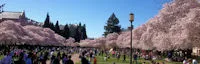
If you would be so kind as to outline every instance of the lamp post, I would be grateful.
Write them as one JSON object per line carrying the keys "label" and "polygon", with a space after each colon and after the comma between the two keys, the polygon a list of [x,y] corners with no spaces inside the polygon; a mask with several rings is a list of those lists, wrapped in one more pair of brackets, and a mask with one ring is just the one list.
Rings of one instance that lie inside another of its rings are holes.
{"label": "lamp post", "polygon": [[131,52],[130,50],[130,57],[131,55],[130,60],[130,64],[132,64],[132,33],[133,25],[132,24],[134,20],[134,14],[132,13],[130,13],[130,20],[129,20],[131,23],[131,30],[130,28],[131,32],[130,44],[130,48]]}

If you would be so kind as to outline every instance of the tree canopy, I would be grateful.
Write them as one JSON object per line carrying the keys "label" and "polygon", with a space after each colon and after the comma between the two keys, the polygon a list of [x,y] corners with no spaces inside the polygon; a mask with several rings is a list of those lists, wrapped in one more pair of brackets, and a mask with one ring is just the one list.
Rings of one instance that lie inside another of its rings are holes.
{"label": "tree canopy", "polygon": [[50,21],[50,17],[48,13],[47,12],[47,16],[44,22],[44,23],[43,27],[45,28],[49,28],[55,32],[56,33],[66,38],[67,40],[70,36],[71,37],[75,39],[75,42],[79,42],[81,40],[87,39],[86,29],[86,25],[84,23],[83,26],[80,22],[78,25],[74,24],[68,24],[64,25],[64,27],[65,28],[61,29],[62,25],[59,24],[59,20],[58,22],[57,20],[55,25],[51,22]]}
{"label": "tree canopy", "polygon": [[108,18],[110,19],[108,19],[106,24],[108,25],[104,26],[105,31],[103,35],[106,36],[111,33],[115,33],[113,32],[120,33],[121,31],[121,26],[117,24],[119,24],[119,20],[118,19],[115,15],[114,13]]}

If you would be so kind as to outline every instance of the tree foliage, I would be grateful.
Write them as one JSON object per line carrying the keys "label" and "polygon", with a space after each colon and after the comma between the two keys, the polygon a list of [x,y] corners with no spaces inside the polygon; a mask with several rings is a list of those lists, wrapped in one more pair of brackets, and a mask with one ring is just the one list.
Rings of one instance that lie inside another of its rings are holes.
{"label": "tree foliage", "polygon": [[[194,47],[199,47],[200,45],[200,21],[199,23],[200,17],[200,3],[196,0],[175,0],[171,2],[164,5],[164,6],[156,16],[151,19],[145,24],[142,25],[138,27],[132,31],[133,35],[131,36],[133,36],[132,41],[133,39],[133,47],[136,48],[146,50],[157,50],[162,51],[178,49],[191,49]],[[107,35],[106,40],[106,44],[110,42],[110,43],[117,44],[117,46],[122,47],[130,47],[130,35],[131,37],[130,31],[119,33],[121,34],[117,36],[116,34],[111,34]],[[87,41],[86,42],[97,42],[96,39],[95,40]],[[83,42],[81,45],[88,44],[84,41],[80,41]],[[95,44],[91,43],[93,44],[87,45],[90,46],[95,46]],[[115,38],[116,36],[118,38],[117,39]],[[100,43],[103,44],[105,43]]]}
{"label": "tree foliage", "polygon": [[105,32],[104,31],[104,36],[107,36],[108,34],[116,32],[117,33],[121,32],[121,26],[117,24],[119,24],[119,20],[118,19],[115,15],[114,13],[108,18],[110,19],[108,19],[106,24],[108,25],[104,26]]}
{"label": "tree foliage", "polygon": [[55,32],[56,33],[66,38],[67,39],[70,37],[74,38],[76,42],[79,42],[81,40],[87,39],[86,29],[86,25],[84,24],[83,26],[80,22],[79,25],[71,24],[67,24],[63,27],[65,28],[63,29],[60,28],[61,25],[59,25],[59,21],[57,21],[55,25],[51,22],[50,21],[50,17],[48,13],[47,12],[47,16],[44,22],[43,28],[44,27],[45,28],[49,28]]}
{"label": "tree foliage", "polygon": [[81,31],[82,33],[82,40],[87,39],[86,27],[85,23],[82,27]]}
{"label": "tree foliage", "polygon": [[46,19],[45,19],[43,27],[46,28],[50,28],[50,20],[49,13],[47,13]]}
{"label": "tree foliage", "polygon": [[63,35],[67,40],[70,36],[70,32],[68,24],[67,23],[64,27],[63,34]]}
{"label": "tree foliage", "polygon": [[62,35],[61,34],[61,33],[59,25],[59,21],[57,21],[55,25],[55,33]]}
{"label": "tree foliage", "polygon": [[65,38],[64,38],[61,36],[53,32],[51,29],[47,28],[43,28],[36,26],[31,25],[23,26],[21,24],[14,21],[8,20],[10,21],[5,21],[0,23],[0,44],[16,44],[21,45],[25,44],[32,45],[54,45],[56,46],[63,45],[64,41],[65,43]]}

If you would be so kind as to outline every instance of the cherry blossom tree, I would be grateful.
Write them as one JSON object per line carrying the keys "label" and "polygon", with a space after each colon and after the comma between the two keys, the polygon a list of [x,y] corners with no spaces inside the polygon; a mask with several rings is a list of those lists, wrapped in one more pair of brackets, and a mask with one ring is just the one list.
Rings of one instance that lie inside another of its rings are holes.
{"label": "cherry blossom tree", "polygon": [[[154,49],[162,51],[166,50],[181,49],[190,49],[193,47],[199,47],[200,43],[200,30],[200,21],[199,23],[200,17],[200,3],[196,0],[174,0],[174,1],[164,4],[163,7],[157,15],[149,20],[147,23],[140,26],[133,30],[133,47],[136,48],[144,49],[145,50]],[[130,45],[130,32],[122,32],[118,37],[117,41],[117,45],[120,45],[124,47],[129,47]]]}
{"label": "cherry blossom tree", "polygon": [[77,43],[75,43],[75,39],[71,37],[68,37],[70,38],[65,41],[65,46],[68,46],[75,47],[80,45]]}
{"label": "cherry blossom tree", "polygon": [[68,37],[70,38],[66,40],[66,43],[74,43],[75,41],[75,39],[71,37]]}
{"label": "cherry blossom tree", "polygon": [[93,45],[98,43],[95,43],[95,40],[84,39],[86,40],[81,40],[79,44],[81,47],[96,47]]}
{"label": "cherry blossom tree", "polygon": [[119,35],[118,33],[110,33],[112,34],[108,34],[105,39],[106,39],[106,43],[105,43],[107,48],[111,48],[118,47],[116,43],[118,42],[116,41]]}
{"label": "cherry blossom tree", "polygon": [[61,36],[54,33],[55,32],[47,28],[43,28],[31,25],[23,26],[19,23],[9,20],[8,21],[4,21],[0,23],[0,36],[1,34],[0,38],[1,44],[22,44],[37,45],[53,45],[60,46],[64,44],[65,40],[65,38]]}
{"label": "cherry blossom tree", "polygon": [[[164,3],[163,9],[161,9],[159,13],[145,24],[133,30],[133,44],[135,43],[139,45],[135,46],[135,45],[132,46],[138,47],[142,49],[154,49],[162,51],[164,50],[181,49],[190,49],[195,46],[199,46],[200,38],[199,40],[200,33],[199,35],[200,31],[197,29],[200,29],[199,17],[200,17],[198,13],[200,12],[200,5],[198,1],[196,0],[175,0],[169,3],[165,4]],[[129,37],[126,38],[129,39]],[[124,39],[126,39],[125,37]]]}

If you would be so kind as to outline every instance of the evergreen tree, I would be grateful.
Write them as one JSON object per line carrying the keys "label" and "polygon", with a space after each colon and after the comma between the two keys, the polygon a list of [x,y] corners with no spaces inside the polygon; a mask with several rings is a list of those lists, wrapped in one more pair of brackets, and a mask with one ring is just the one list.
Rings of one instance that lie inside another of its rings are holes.
{"label": "evergreen tree", "polygon": [[75,38],[76,34],[76,32],[77,26],[72,24],[69,24],[70,37]]}
{"label": "evergreen tree", "polygon": [[50,20],[49,13],[47,13],[47,16],[44,22],[44,23],[43,27],[46,28],[50,28]]}
{"label": "evergreen tree", "polygon": [[119,20],[118,19],[115,15],[114,12],[109,18],[106,24],[108,25],[104,26],[105,32],[104,31],[104,36],[106,36],[110,33],[114,33],[114,32],[118,33],[121,32],[121,26],[117,24],[119,24]]}
{"label": "evergreen tree", "polygon": [[79,21],[79,24],[77,28],[78,28],[79,34],[79,39],[82,40],[83,39],[82,26],[82,25]]}
{"label": "evergreen tree", "polygon": [[80,35],[79,28],[77,28],[76,31],[76,33],[74,37],[75,38],[75,42],[80,42]]}
{"label": "evergreen tree", "polygon": [[64,27],[63,34],[63,35],[67,40],[70,36],[70,32],[68,24],[67,23]]}
{"label": "evergreen tree", "polygon": [[82,40],[87,39],[86,27],[85,23],[82,27],[81,33],[82,31],[83,36]]}
{"label": "evergreen tree", "polygon": [[80,42],[82,34],[81,36],[81,24],[80,22],[76,29],[75,37],[74,37],[76,42]]}
{"label": "evergreen tree", "polygon": [[55,27],[55,33],[60,34],[60,32],[59,21],[57,21]]}
{"label": "evergreen tree", "polygon": [[50,22],[50,29],[54,31],[55,31],[55,29],[54,24]]}

